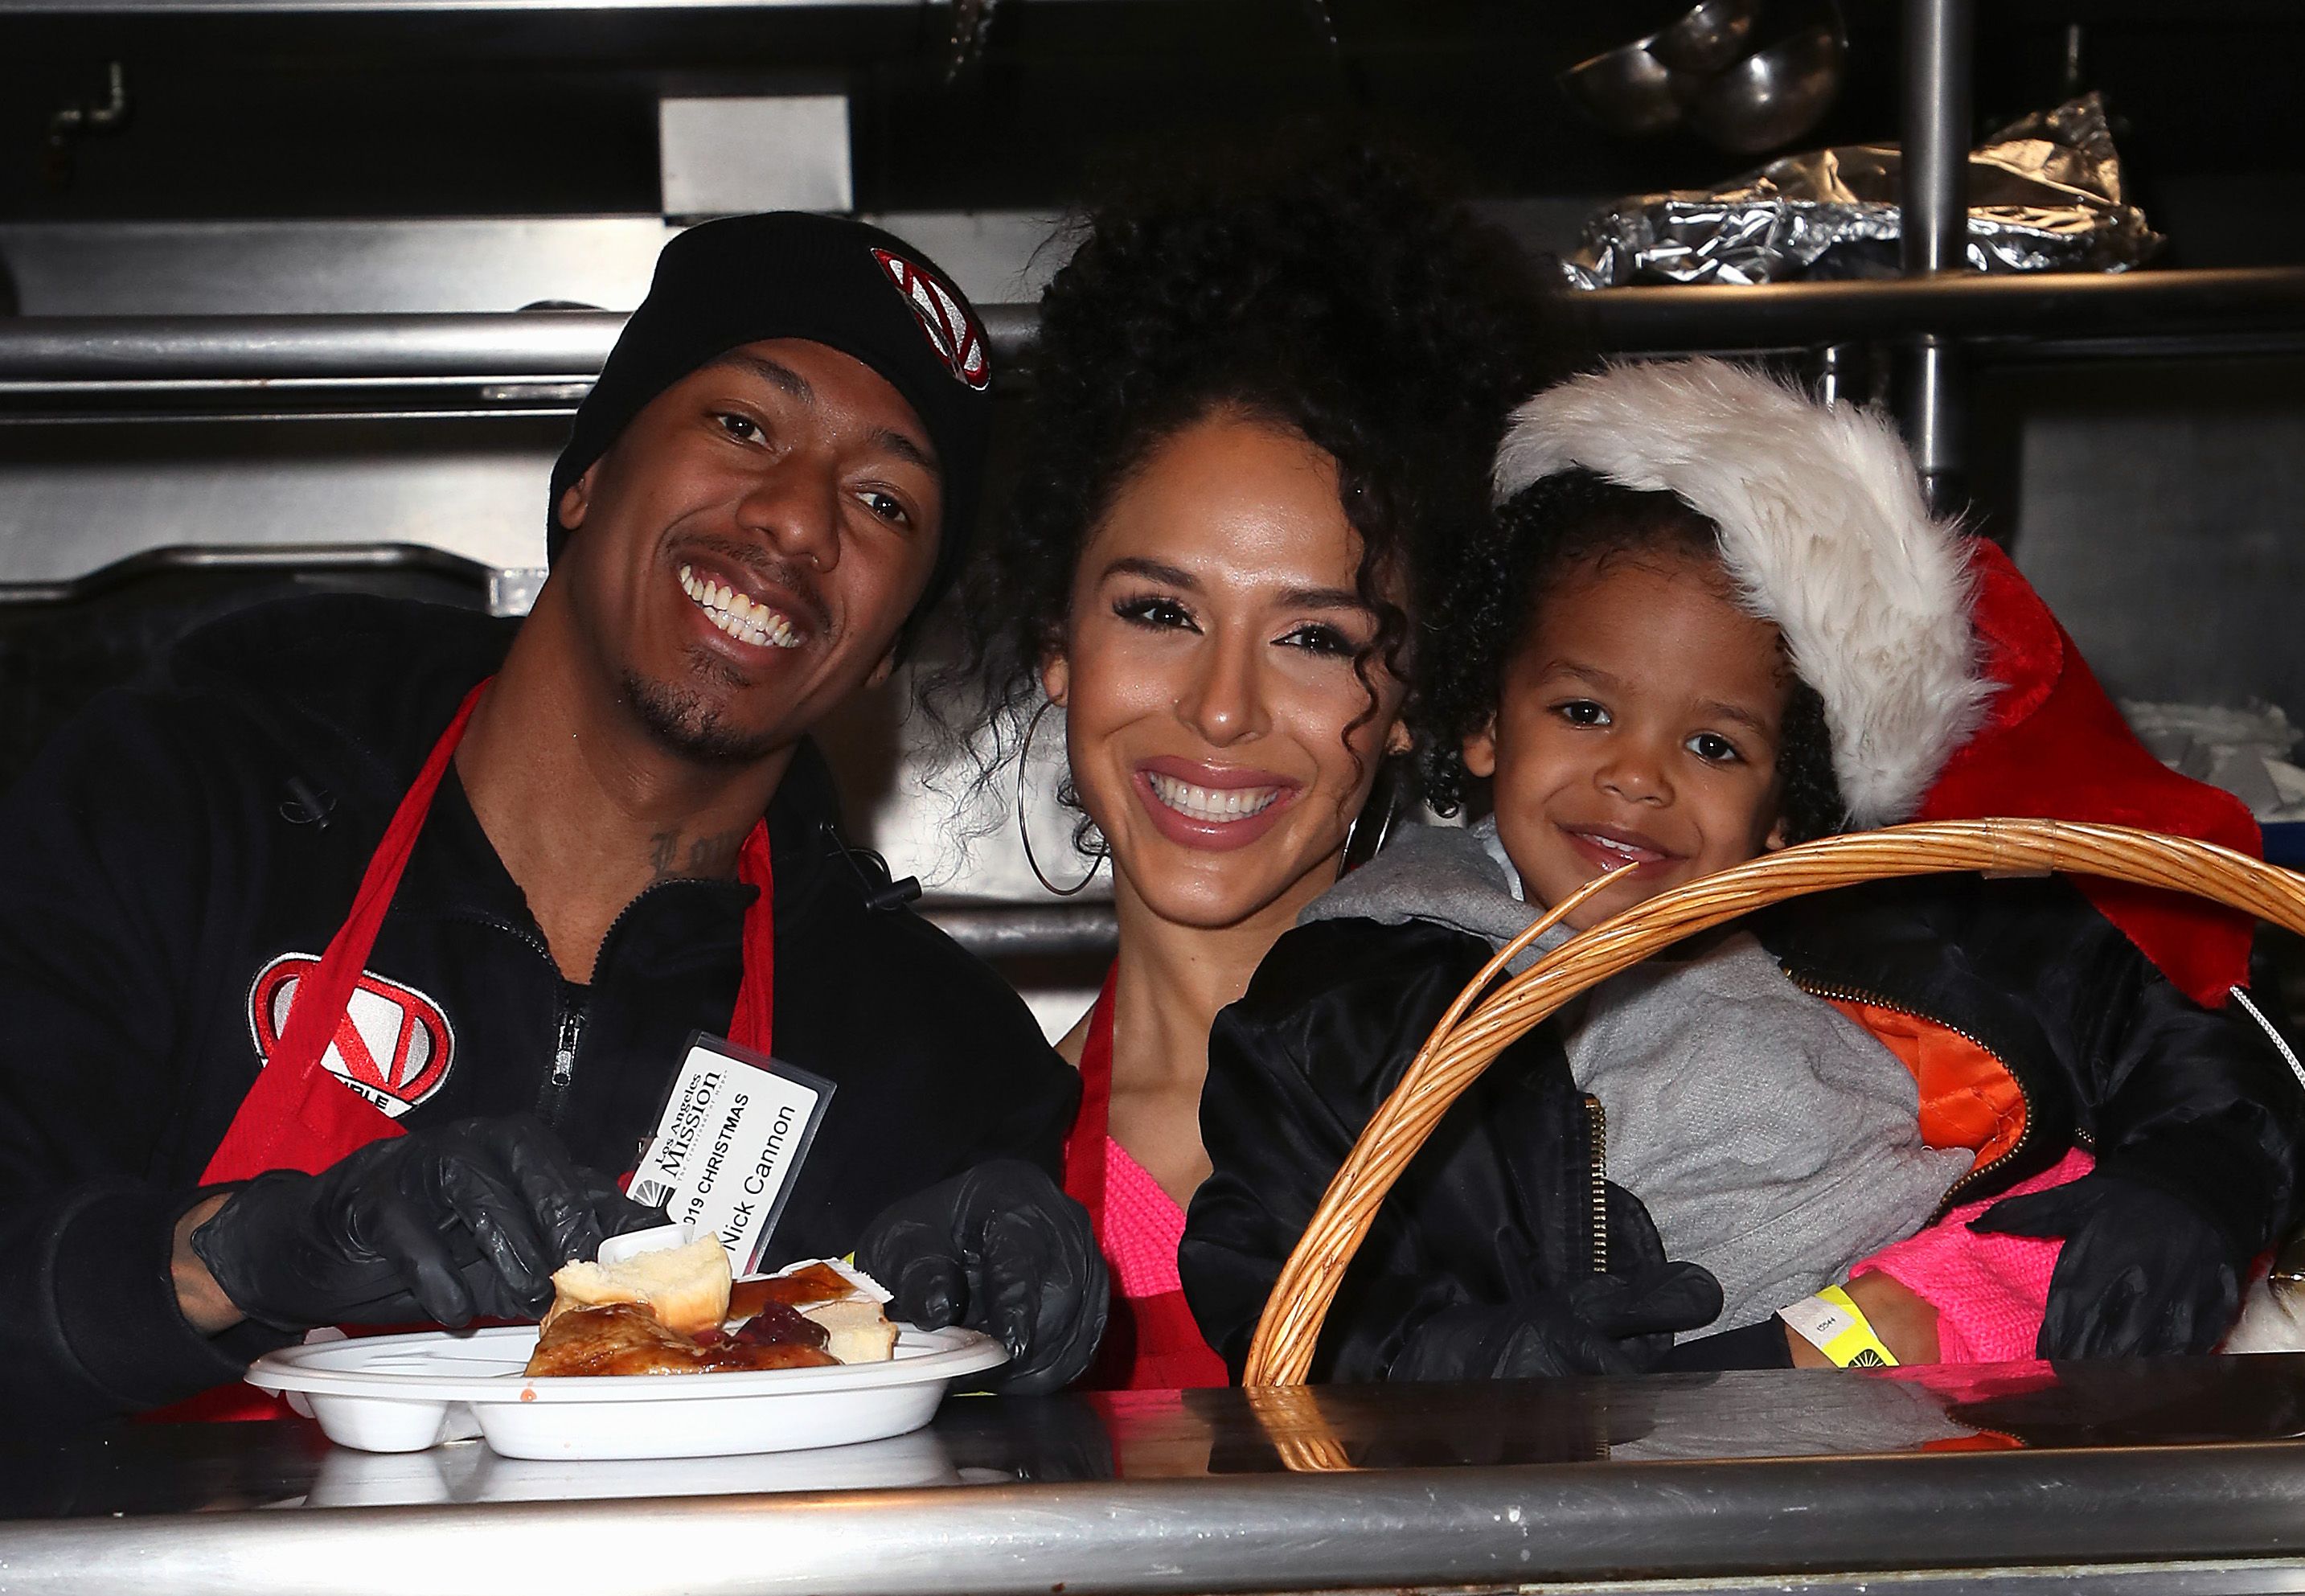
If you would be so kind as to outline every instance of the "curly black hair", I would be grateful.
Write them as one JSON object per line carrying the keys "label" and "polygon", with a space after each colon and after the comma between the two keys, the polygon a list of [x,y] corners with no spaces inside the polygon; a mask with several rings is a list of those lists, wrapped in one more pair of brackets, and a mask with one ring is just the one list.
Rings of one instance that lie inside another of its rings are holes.
{"label": "curly black hair", "polygon": [[[1507,665],[1524,637],[1548,585],[1567,573],[1613,555],[1661,552],[1720,562],[1718,526],[1672,492],[1632,489],[1581,469],[1542,478],[1498,507],[1489,528],[1464,561],[1453,590],[1436,605],[1433,616],[1450,643],[1427,675],[1418,725],[1418,756],[1428,801],[1446,814],[1463,804],[1468,783],[1461,744],[1497,713]],[[1779,740],[1780,811],[1789,843],[1834,834],[1847,825],[1847,807],[1833,770],[1832,742],[1822,700],[1808,683],[1793,674]]]}
{"label": "curly black hair", "polygon": [[[1510,407],[1565,366],[1534,263],[1510,237],[1450,201],[1403,155],[1364,142],[1170,178],[1086,215],[1076,250],[1043,294],[1019,473],[1008,514],[997,521],[964,582],[962,660],[931,685],[930,702],[957,708],[961,688],[989,696],[993,733],[982,784],[1013,755],[1044,657],[1063,639],[1079,554],[1117,494],[1158,446],[1210,415],[1235,413],[1298,434],[1337,461],[1341,505],[1362,545],[1355,589],[1379,620],[1373,643],[1353,661],[1375,711],[1376,662],[1416,690],[1411,616],[1448,583],[1447,567],[1485,520],[1489,468]],[[979,696],[967,714],[974,730],[987,706]]]}

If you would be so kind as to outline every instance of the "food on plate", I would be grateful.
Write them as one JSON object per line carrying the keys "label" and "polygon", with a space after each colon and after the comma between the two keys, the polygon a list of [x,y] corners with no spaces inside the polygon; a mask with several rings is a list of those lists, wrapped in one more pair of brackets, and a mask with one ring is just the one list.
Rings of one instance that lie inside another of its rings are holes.
{"label": "food on plate", "polygon": [[826,1348],[831,1336],[827,1328],[804,1316],[798,1311],[780,1303],[770,1303],[729,1331],[732,1339],[757,1344],[798,1343]]}
{"label": "food on plate", "polygon": [[827,1350],[842,1363],[883,1362],[893,1358],[897,1331],[879,1303],[863,1296],[812,1306],[803,1311],[804,1318],[829,1333]]}
{"label": "food on plate", "polygon": [[867,1286],[829,1263],[812,1262],[768,1279],[731,1283],[727,1254],[716,1238],[709,1235],[613,1263],[571,1263],[554,1274],[556,1295],[524,1373],[530,1376],[686,1374],[882,1362],[893,1359],[897,1331]]}
{"label": "food on plate", "polygon": [[568,1309],[545,1325],[524,1371],[528,1376],[668,1375],[832,1366],[838,1361],[820,1346],[799,1341],[759,1342],[740,1339],[713,1329],[708,1341],[673,1330],[645,1303],[625,1302]]}
{"label": "food on plate", "polygon": [[798,1308],[841,1300],[858,1295],[856,1283],[829,1262],[819,1261],[800,1266],[775,1277],[743,1280],[734,1285],[727,1311],[730,1319],[746,1318],[760,1312],[763,1303],[775,1303]]}
{"label": "food on plate", "polygon": [[727,1255],[716,1237],[706,1233],[675,1247],[643,1252],[617,1263],[572,1262],[554,1273],[555,1300],[543,1322],[549,1329],[561,1314],[578,1309],[623,1303],[645,1305],[672,1332],[688,1336],[719,1329],[729,1314],[731,1279]]}

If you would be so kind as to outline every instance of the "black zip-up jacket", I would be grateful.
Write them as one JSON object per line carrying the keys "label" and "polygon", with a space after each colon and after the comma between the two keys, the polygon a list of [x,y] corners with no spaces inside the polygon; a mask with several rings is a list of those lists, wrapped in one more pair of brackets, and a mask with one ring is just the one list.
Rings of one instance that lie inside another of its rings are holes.
{"label": "black zip-up jacket", "polygon": [[[283,981],[329,943],[396,807],[465,692],[500,663],[513,624],[437,607],[333,597],[261,607],[194,633],[147,683],[105,694],[54,740],[0,811],[0,1378],[13,1412],[80,1419],[164,1404],[228,1380],[282,1337],[251,1324],[208,1339],[183,1321],[167,1277],[172,1229],[259,1067],[259,1040],[286,1006]],[[754,890],[734,880],[667,879],[643,891],[610,927],[587,988],[563,980],[516,885],[491,848],[451,769],[377,938],[353,1018],[380,1071],[400,1083],[405,1126],[534,1109],[554,1125],[580,1160],[611,1173],[632,1168],[693,1029],[726,1034],[741,975],[741,923]],[[775,890],[774,1049],[838,1084],[767,1261],[844,1253],[882,1207],[990,1157],[1020,1156],[1056,1174],[1078,1085],[1017,998],[989,970],[908,910],[872,906],[885,875],[841,846],[822,760],[804,744],[769,811]]]}
{"label": "black zip-up jacket", "polygon": [[[2305,1096],[2265,1035],[2232,1010],[2208,1011],[2189,1001],[2071,886],[2057,879],[1989,882],[1964,875],[1878,883],[1783,904],[1749,923],[1797,982],[1819,994],[1863,998],[1961,1031],[2000,1059],[2024,1094],[2026,1128],[2012,1150],[1957,1182],[1944,1206],[1988,1196],[2049,1167],[2077,1142],[2093,1149],[2101,1172],[2135,1175],[2187,1193],[2248,1256],[2284,1232],[2296,1215]],[[1194,1198],[1179,1260],[1186,1293],[1203,1331],[1238,1376],[1273,1282],[1342,1159],[1450,1002],[1495,951],[1483,938],[1426,921],[1389,924],[1349,917],[1306,924],[1284,935],[1213,1028],[1201,1130],[1214,1171]],[[1314,1379],[1381,1380],[1416,1329],[1438,1311],[1465,1304],[1501,1305],[1556,1289],[1593,1267],[1596,1235],[1603,1235],[1598,1108],[1575,1086],[1554,1022],[1515,1041],[1450,1108],[1386,1200],[1329,1314]]]}

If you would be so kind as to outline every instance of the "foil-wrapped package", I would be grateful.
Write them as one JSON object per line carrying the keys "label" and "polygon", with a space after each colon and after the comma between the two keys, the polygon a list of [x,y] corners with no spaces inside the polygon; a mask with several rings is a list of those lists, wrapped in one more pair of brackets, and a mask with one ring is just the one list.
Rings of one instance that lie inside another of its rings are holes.
{"label": "foil-wrapped package", "polygon": [[[1856,145],[1788,156],[1713,189],[1646,195],[1618,203],[1588,220],[1578,254],[1562,263],[1570,284],[1583,288],[1679,283],[1729,285],[1807,279],[1894,276],[1899,274],[1900,152],[1895,145]],[[2126,270],[2147,260],[2161,241],[2138,208],[2122,201],[2121,170],[2100,98],[2092,94],[2002,128],[1969,156],[1967,264],[1981,272]]]}

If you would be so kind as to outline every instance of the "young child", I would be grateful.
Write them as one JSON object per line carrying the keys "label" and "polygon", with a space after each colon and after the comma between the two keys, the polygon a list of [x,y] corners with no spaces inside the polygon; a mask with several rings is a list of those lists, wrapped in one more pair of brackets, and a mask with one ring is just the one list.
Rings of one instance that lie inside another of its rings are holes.
{"label": "young child", "polygon": [[[2066,882],[1922,877],[1799,901],[1628,972],[1510,1048],[1442,1121],[1389,1200],[1338,1297],[1318,1370],[1330,1378],[1469,1377],[1646,1367],[1666,1356],[1664,1332],[1731,1331],[1674,1354],[1681,1366],[1781,1363],[1808,1346],[1772,1317],[1815,1327],[1811,1294],[1856,1274],[1847,1299],[1898,1359],[2048,1354],[2206,1349],[2230,1326],[2241,1269],[2292,1210],[2301,1099],[2275,1051],[2241,1021],[2190,1004]],[[1416,833],[1314,905],[1215,1027],[1202,1120],[1215,1172],[1194,1202],[1182,1255],[1184,1285],[1204,1333],[1237,1370],[1274,1276],[1347,1149],[1465,980],[1548,905],[1606,870],[1624,876],[1571,918],[1582,929],[1657,892],[1790,843],[1909,816],[1982,709],[1962,540],[1924,514],[1909,462],[1887,428],[1858,412],[1826,412],[1752,372],[1700,361],[1611,370],[1562,386],[1524,406],[1499,458],[1500,534],[1454,582],[1459,601],[1433,636],[1424,709],[1434,795],[1453,802],[1467,776],[1490,783],[1494,816],[1468,830]]]}

